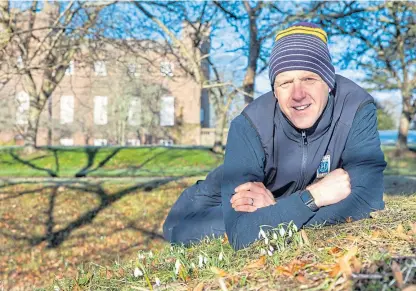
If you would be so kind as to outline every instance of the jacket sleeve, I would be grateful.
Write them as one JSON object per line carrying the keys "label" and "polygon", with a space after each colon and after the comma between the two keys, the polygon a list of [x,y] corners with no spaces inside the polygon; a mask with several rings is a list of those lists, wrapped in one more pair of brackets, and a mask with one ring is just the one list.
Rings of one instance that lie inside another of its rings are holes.
{"label": "jacket sleeve", "polygon": [[375,105],[371,103],[365,106],[356,114],[343,152],[341,157],[342,163],[342,168],[348,172],[351,182],[351,194],[343,200],[335,204],[324,207],[318,210],[315,216],[308,221],[307,225],[324,224],[335,224],[340,222],[344,222],[348,219],[357,220],[369,217],[370,212],[384,208],[383,195],[384,189],[383,176],[383,172],[386,166],[383,153],[381,149],[379,135],[377,129],[377,117]]}
{"label": "jacket sleeve", "polygon": [[264,178],[264,151],[261,143],[256,131],[243,115],[239,115],[231,124],[228,137],[224,161],[223,176],[221,186],[222,204],[225,227],[230,243],[234,249],[240,249],[245,247],[254,242],[257,238],[261,226],[277,227],[281,223],[287,223],[291,221],[299,228],[307,222],[315,213],[310,210],[302,201],[297,192],[288,197],[281,199],[274,205],[267,207],[261,208],[252,213],[235,211],[232,207],[230,201],[236,187],[247,182],[263,182]]}

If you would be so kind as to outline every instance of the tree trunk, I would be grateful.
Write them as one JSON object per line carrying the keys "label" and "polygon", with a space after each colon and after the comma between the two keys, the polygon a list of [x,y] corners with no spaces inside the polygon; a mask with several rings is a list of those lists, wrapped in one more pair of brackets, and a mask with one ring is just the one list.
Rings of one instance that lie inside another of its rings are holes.
{"label": "tree trunk", "polygon": [[255,80],[257,69],[257,61],[259,57],[260,51],[260,42],[258,39],[258,31],[257,27],[256,18],[251,16],[251,10],[249,13],[250,18],[249,19],[250,39],[249,44],[249,48],[248,65],[246,70],[245,77],[243,83],[243,89],[248,94],[244,96],[245,102],[245,106],[253,101],[254,93],[254,88]]}
{"label": "tree trunk", "polygon": [[218,153],[222,153],[223,151],[223,142],[224,128],[226,113],[223,113],[225,112],[221,110],[220,114],[218,117],[215,128],[215,136],[214,141],[213,152]]}
{"label": "tree trunk", "polygon": [[415,108],[411,104],[411,93],[410,86],[406,86],[406,83],[402,91],[403,100],[402,105],[402,112],[400,118],[398,139],[396,144],[397,152],[402,153],[408,150],[407,140],[410,124],[412,117],[415,112]]}

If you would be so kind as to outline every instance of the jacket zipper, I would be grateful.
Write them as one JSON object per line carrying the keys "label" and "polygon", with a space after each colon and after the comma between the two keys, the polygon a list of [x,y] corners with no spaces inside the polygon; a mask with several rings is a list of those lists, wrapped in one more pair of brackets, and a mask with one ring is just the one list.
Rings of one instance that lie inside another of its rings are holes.
{"label": "jacket zipper", "polygon": [[306,135],[306,131],[302,131],[301,133],[302,137],[302,158],[301,173],[300,186],[300,190],[303,189],[304,181],[304,174],[306,170],[307,156],[307,149],[308,143]]}

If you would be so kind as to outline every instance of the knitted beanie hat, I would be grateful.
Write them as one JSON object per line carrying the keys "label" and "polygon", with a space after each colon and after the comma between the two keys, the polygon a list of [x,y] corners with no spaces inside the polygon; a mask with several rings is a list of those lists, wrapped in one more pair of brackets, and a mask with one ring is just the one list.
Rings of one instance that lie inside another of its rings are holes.
{"label": "knitted beanie hat", "polygon": [[327,36],[326,32],[316,25],[308,22],[300,22],[288,28],[277,33],[269,62],[269,78],[273,89],[276,76],[281,72],[295,70],[304,70],[316,73],[325,81],[331,90],[335,87],[335,69],[331,62],[331,58],[327,46]]}

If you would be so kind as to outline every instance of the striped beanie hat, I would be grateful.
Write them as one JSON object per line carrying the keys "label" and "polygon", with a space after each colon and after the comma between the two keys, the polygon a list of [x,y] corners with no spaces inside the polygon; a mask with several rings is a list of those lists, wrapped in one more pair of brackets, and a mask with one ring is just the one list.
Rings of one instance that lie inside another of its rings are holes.
{"label": "striped beanie hat", "polygon": [[314,24],[306,22],[300,22],[284,30],[277,33],[269,62],[269,78],[273,89],[275,79],[278,74],[285,71],[296,70],[304,70],[313,72],[319,75],[327,84],[331,90],[335,87],[335,69],[331,62],[331,58],[328,50],[327,43],[328,38],[326,32],[318,26]]}

